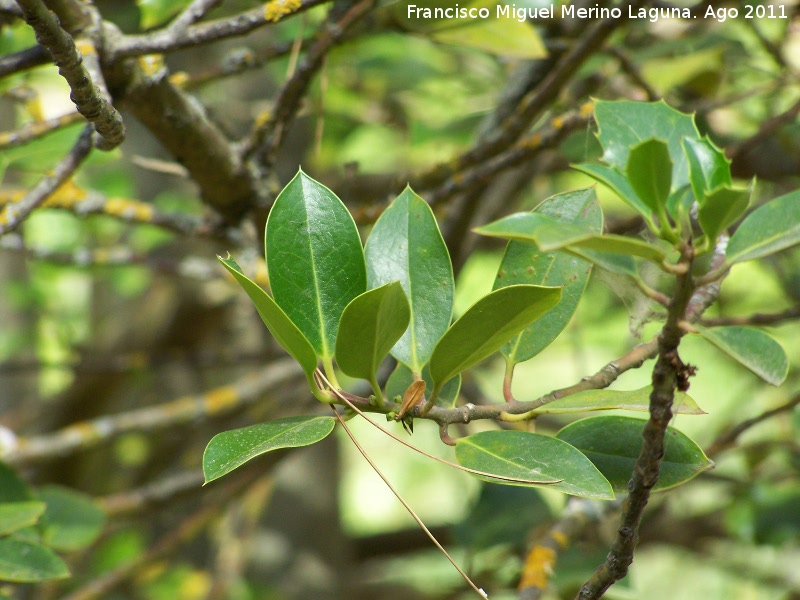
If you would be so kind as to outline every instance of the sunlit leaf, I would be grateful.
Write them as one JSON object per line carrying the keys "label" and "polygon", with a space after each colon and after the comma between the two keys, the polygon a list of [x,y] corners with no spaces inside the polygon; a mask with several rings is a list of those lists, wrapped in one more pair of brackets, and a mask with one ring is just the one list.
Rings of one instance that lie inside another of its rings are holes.
{"label": "sunlit leaf", "polygon": [[[541,407],[534,410],[535,414],[566,414],[591,411],[616,409],[647,412],[649,408],[649,401],[653,386],[647,386],[636,390],[622,391],[603,389],[582,391],[548,403]],[[706,414],[689,395],[683,392],[676,392],[672,409],[673,413],[698,415]]]}
{"label": "sunlit leaf", "polygon": [[731,264],[761,258],[800,243],[800,189],[774,199],[755,210],[743,220],[731,238],[727,248],[727,262]]}
{"label": "sunlit leaf", "polygon": [[647,219],[651,219],[651,212],[647,206],[638,196],[628,180],[623,173],[616,168],[599,164],[589,163],[574,165],[574,168],[582,172],[611,189],[615,194],[632,208]]}
{"label": "sunlit leaf", "polygon": [[750,327],[734,326],[707,328],[696,326],[697,330],[703,337],[767,382],[773,385],[778,386],[782,384],[788,373],[788,359],[783,347],[773,338],[759,329]]}
{"label": "sunlit leaf", "polygon": [[723,187],[710,192],[700,206],[698,212],[698,220],[707,238],[713,242],[721,232],[738,220],[744,213],[749,205],[750,189],[734,189]]}
{"label": "sunlit leaf", "polygon": [[324,359],[332,358],[340,318],[345,306],[354,298],[366,290],[366,269],[359,234],[350,213],[334,193],[300,171],[278,196],[269,214],[266,229],[266,256],[271,288],[275,301],[311,344],[318,356]]}
{"label": "sunlit leaf", "polygon": [[89,496],[70,489],[54,485],[44,486],[39,491],[39,498],[46,503],[47,509],[42,520],[43,532],[43,540],[49,547],[61,551],[73,551],[84,547],[90,544],[99,536],[105,523],[105,513]]}
{"label": "sunlit leaf", "polygon": [[349,376],[373,381],[378,368],[391,349],[408,327],[410,316],[410,312],[406,296],[399,282],[392,282],[366,292],[353,299],[346,307],[341,318],[336,345],[336,360],[342,371]]}
{"label": "sunlit leaf", "polygon": [[451,326],[436,346],[430,361],[430,370],[434,385],[434,392],[438,393],[442,385],[457,374],[467,369],[495,352],[534,321],[556,305],[561,295],[560,288],[525,285],[515,285],[496,290],[485,296],[468,309],[466,313]]}
{"label": "sunlit leaf", "polygon": [[233,276],[246,292],[254,304],[259,315],[277,342],[300,364],[309,380],[317,366],[317,357],[311,345],[302,333],[268,294],[261,287],[244,275],[236,262],[229,255],[225,259],[218,257],[220,261]]}
{"label": "sunlit leaf", "polygon": [[150,29],[165,22],[172,17],[176,15],[184,8],[189,5],[189,0],[136,0],[136,4],[139,10],[140,16],[140,27],[143,29]]}
{"label": "sunlit leaf", "polygon": [[[552,437],[528,432],[509,431],[486,431],[456,440],[456,457],[460,465],[473,469],[506,477],[543,481],[562,481],[545,485],[550,489],[554,489],[568,494],[596,499],[614,499],[610,484],[591,462],[578,450],[569,444]],[[508,484],[508,482],[481,477],[488,481]]]}
{"label": "sunlit leaf", "polygon": [[698,202],[702,205],[707,193],[718,188],[731,186],[730,162],[725,155],[723,151],[716,147],[709,138],[705,137],[701,139],[687,138],[683,139],[683,149],[688,162],[691,187]]}
{"label": "sunlit leaf", "polygon": [[[642,432],[646,421],[641,419],[617,416],[601,416],[587,418],[568,425],[558,432],[557,438],[567,442],[585,454],[608,480],[616,492],[623,493],[627,492],[627,485],[642,448],[643,443]],[[697,444],[676,429],[668,428],[665,439],[665,453],[661,463],[659,479],[654,488],[660,490],[671,488],[686,482],[713,465]]]}
{"label": "sunlit leaf", "polygon": [[[517,284],[562,286],[561,300],[552,310],[530,325],[520,334],[502,348],[503,353],[512,364],[528,360],[546,348],[564,329],[574,313],[586,286],[591,268],[591,262],[569,253],[557,251],[545,253],[537,251],[534,245],[525,242],[509,241],[494,284],[495,289]],[[546,200],[536,208],[535,212],[565,222],[580,223],[593,231],[602,232],[602,214],[593,188],[556,195]]]}
{"label": "sunlit leaf", "polygon": [[595,101],[595,119],[598,125],[598,138],[604,151],[603,160],[609,165],[623,171],[627,166],[630,149],[647,140],[654,139],[666,142],[673,165],[671,181],[671,189],[679,189],[689,183],[688,162],[683,152],[682,143],[684,138],[700,138],[692,116],[680,112],[670,107],[663,100],[656,102],[614,101]]}
{"label": "sunlit leaf", "polygon": [[666,211],[666,205],[671,188],[672,162],[666,142],[657,139],[649,139],[630,148],[626,168],[627,177],[637,195],[655,215],[664,215]]}
{"label": "sunlit leaf", "polygon": [[22,528],[34,525],[45,511],[45,503],[34,501],[19,501],[17,502],[9,502],[0,504],[0,535],[5,535]]}
{"label": "sunlit leaf", "polygon": [[274,450],[306,446],[313,444],[325,438],[334,430],[335,418],[326,416],[298,416],[279,419],[217,434],[208,444],[203,455],[203,472],[207,483],[225,475],[255,457]]}
{"label": "sunlit leaf", "polygon": [[430,206],[407,187],[384,212],[374,225],[365,247],[368,287],[374,288],[393,281],[400,281],[410,304],[411,318],[409,327],[391,351],[392,355],[418,373],[429,360],[434,347],[449,326],[452,314],[454,292],[453,273],[449,255]]}
{"label": "sunlit leaf", "polygon": [[68,577],[69,572],[64,562],[49,549],[34,543],[13,539],[0,539],[0,581],[6,581],[18,583],[43,581]]}

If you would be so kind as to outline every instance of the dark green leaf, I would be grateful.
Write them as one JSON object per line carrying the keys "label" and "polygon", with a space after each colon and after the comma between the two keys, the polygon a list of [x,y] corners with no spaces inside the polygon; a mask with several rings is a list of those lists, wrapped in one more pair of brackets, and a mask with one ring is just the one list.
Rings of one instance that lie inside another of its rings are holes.
{"label": "dark green leaf", "polygon": [[750,195],[750,189],[733,189],[726,187],[721,187],[707,194],[704,202],[700,206],[698,212],[698,220],[709,241],[712,245],[719,234],[739,219],[744,213],[749,205]]}
{"label": "dark green leaf", "polygon": [[[569,444],[552,437],[527,432],[510,431],[486,431],[456,440],[456,457],[460,465],[473,469],[506,477],[543,481],[563,481],[545,485],[550,489],[555,489],[564,493],[596,499],[614,499],[610,484],[584,455]],[[504,481],[481,477],[488,481],[509,484]]]}
{"label": "dark green leaf", "polygon": [[332,191],[300,171],[278,196],[268,218],[266,229],[266,256],[272,293],[276,302],[311,344],[318,356],[327,362],[332,357],[340,318],[345,306],[354,298],[366,290],[366,269],[358,231],[348,210]]}
{"label": "dark green leaf", "polygon": [[603,159],[606,163],[622,171],[626,168],[630,149],[644,141],[654,139],[666,141],[673,164],[671,182],[672,189],[678,189],[689,183],[688,162],[684,154],[682,144],[684,138],[700,139],[692,116],[676,111],[662,100],[657,102],[615,101],[595,101],[595,119],[598,125],[598,138],[604,150]]}
{"label": "dark green leaf", "polygon": [[22,528],[34,525],[45,511],[45,504],[41,502],[31,501],[18,501],[16,502],[9,502],[0,504],[0,535],[5,535]]}
{"label": "dark green leaf", "polygon": [[105,513],[89,496],[60,486],[50,485],[39,489],[39,495],[48,507],[42,520],[43,530],[43,542],[53,549],[61,551],[73,551],[84,547],[90,544],[99,536],[105,523]]}
{"label": "dark green leaf", "polygon": [[311,345],[302,333],[268,294],[261,287],[244,275],[236,262],[229,256],[225,259],[218,257],[220,261],[233,276],[246,292],[255,305],[257,312],[277,342],[300,364],[310,382],[313,373],[317,366],[317,357]]}
{"label": "dark green leaf", "polygon": [[705,137],[701,139],[687,138],[683,139],[683,149],[688,162],[690,182],[695,198],[702,207],[707,193],[718,188],[731,186],[730,163],[723,151],[716,147],[709,138]]}
{"label": "dark green leaf", "polygon": [[298,416],[271,421],[217,434],[208,444],[203,455],[203,470],[206,483],[223,476],[250,460],[267,452],[283,448],[301,447],[313,444],[327,437],[334,430],[335,418],[324,416]]}
{"label": "dark green leaf", "polygon": [[342,314],[336,345],[336,360],[342,371],[349,376],[373,381],[378,368],[391,349],[408,327],[410,316],[408,302],[400,282],[393,282],[368,291],[358,296],[349,303]]}
{"label": "dark green leaf", "polygon": [[[602,416],[584,419],[566,426],[557,434],[557,438],[567,442],[585,454],[608,480],[616,492],[627,493],[627,485],[642,448],[642,432],[646,421],[641,419],[617,416]],[[661,463],[659,480],[653,489],[660,490],[671,488],[686,482],[714,465],[690,438],[670,427],[665,438],[665,453]]]}
{"label": "dark green leaf", "polygon": [[560,288],[525,285],[515,285],[496,290],[482,298],[468,309],[466,313],[451,326],[436,346],[430,361],[430,370],[434,385],[434,395],[438,395],[442,385],[454,376],[494,353],[526,327],[556,305],[561,295]]}
{"label": "dark green leaf", "polygon": [[775,386],[781,385],[788,375],[788,359],[782,346],[773,338],[759,329],[748,327],[735,326],[708,328],[696,326],[699,334],[767,382]]}
{"label": "dark green leaf", "polygon": [[418,373],[429,360],[435,345],[450,325],[454,292],[453,273],[449,255],[430,206],[407,187],[402,194],[385,210],[374,226],[365,247],[368,287],[372,289],[393,281],[400,281],[407,296],[411,312],[410,326],[392,350],[392,355]]}
{"label": "dark green leaf", "polygon": [[654,214],[663,217],[666,213],[666,204],[670,193],[672,174],[672,162],[668,148],[665,142],[657,139],[649,139],[630,148],[626,169],[627,177],[637,195]]}
{"label": "dark green leaf", "polygon": [[[386,395],[388,399],[393,400],[398,396],[402,399],[405,392],[414,380],[414,375],[410,369],[402,363],[399,363],[388,379],[386,385]],[[436,400],[435,405],[444,408],[450,408],[454,407],[460,390],[461,382],[461,375],[459,374],[444,384]],[[426,396],[430,395],[433,388],[433,383],[427,364],[422,371],[422,378],[426,383]]]}
{"label": "dark green leaf", "polygon": [[[512,364],[528,360],[546,348],[564,329],[574,313],[586,286],[591,268],[591,262],[569,253],[556,251],[548,253],[538,252],[531,243],[509,241],[494,284],[495,289],[516,284],[562,286],[561,300],[553,309],[532,324],[502,348],[502,352]],[[536,208],[535,212],[567,223],[581,223],[593,231],[602,232],[602,214],[593,188],[560,194],[546,200]]]}
{"label": "dark green leaf", "polygon": [[6,581],[18,583],[34,582],[69,577],[69,571],[63,561],[49,549],[37,544],[13,539],[0,539],[0,581]]}
{"label": "dark green leaf", "polygon": [[727,262],[731,264],[761,258],[800,243],[800,190],[798,190],[774,199],[757,209],[747,216],[732,236],[727,248]]}
{"label": "dark green leaf", "polygon": [[[535,414],[565,414],[590,411],[616,409],[639,411],[645,412],[649,410],[649,400],[652,390],[652,386],[647,386],[637,390],[621,391],[603,389],[582,391],[546,404],[534,410]],[[673,413],[680,414],[706,414],[687,393],[676,392],[672,409]]]}
{"label": "dark green leaf", "polygon": [[611,189],[616,195],[649,221],[651,220],[651,212],[646,205],[638,196],[624,174],[615,168],[598,164],[588,163],[584,164],[574,165],[574,168],[582,172]]}
{"label": "dark green leaf", "polygon": [[33,493],[25,482],[9,466],[0,461],[0,503],[35,500]]}

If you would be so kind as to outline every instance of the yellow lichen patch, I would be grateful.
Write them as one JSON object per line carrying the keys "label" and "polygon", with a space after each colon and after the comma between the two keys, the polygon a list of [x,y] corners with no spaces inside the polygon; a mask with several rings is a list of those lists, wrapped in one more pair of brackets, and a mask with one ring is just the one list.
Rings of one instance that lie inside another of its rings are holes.
{"label": "yellow lichen patch", "polygon": [[523,140],[522,145],[528,148],[537,148],[541,143],[541,134],[535,133]]}
{"label": "yellow lichen patch", "polygon": [[87,195],[86,191],[77,185],[70,179],[60,185],[48,198],[43,204],[43,207],[58,208],[69,208],[78,202],[85,199]]}
{"label": "yellow lichen patch", "polygon": [[190,79],[189,75],[184,71],[178,71],[169,76],[169,82],[175,86],[181,88],[185,86]]}
{"label": "yellow lichen patch", "polygon": [[561,129],[564,124],[564,120],[561,116],[557,116],[553,118],[551,122],[552,126],[556,129]]}
{"label": "yellow lichen patch", "polygon": [[239,399],[239,395],[233,386],[222,386],[207,393],[204,398],[205,407],[207,414],[214,414],[236,404]]}
{"label": "yellow lichen patch", "polygon": [[259,260],[256,265],[256,269],[253,280],[257,283],[263,287],[269,287],[269,278],[265,260]]}
{"label": "yellow lichen patch", "polygon": [[113,216],[143,222],[150,222],[153,218],[153,208],[149,205],[139,201],[122,198],[110,198],[106,201],[104,213]]}
{"label": "yellow lichen patch", "polygon": [[552,549],[545,546],[538,545],[533,547],[527,556],[523,569],[519,585],[519,589],[534,587],[540,589],[545,588],[553,571],[553,567],[556,561],[556,552]]}
{"label": "yellow lichen patch", "polygon": [[96,50],[94,44],[90,40],[84,39],[76,40],[76,48],[80,51],[82,55],[86,56],[96,54]]}
{"label": "yellow lichen patch", "polygon": [[159,54],[153,54],[149,55],[144,55],[139,57],[138,62],[139,66],[144,74],[149,77],[154,76],[159,71],[164,68],[163,56]]}
{"label": "yellow lichen patch", "polygon": [[569,539],[566,534],[561,531],[556,530],[551,532],[550,536],[562,549],[566,547],[569,543]]}
{"label": "yellow lichen patch", "polygon": [[20,201],[25,195],[25,191],[21,190],[7,190],[5,191],[0,191],[0,205],[9,204],[15,203]]}
{"label": "yellow lichen patch", "polygon": [[594,102],[587,102],[580,107],[580,113],[581,117],[586,118],[590,116],[594,111]]}
{"label": "yellow lichen patch", "polygon": [[264,5],[264,19],[271,22],[276,22],[286,15],[294,12],[300,8],[302,4],[302,0],[272,0]]}

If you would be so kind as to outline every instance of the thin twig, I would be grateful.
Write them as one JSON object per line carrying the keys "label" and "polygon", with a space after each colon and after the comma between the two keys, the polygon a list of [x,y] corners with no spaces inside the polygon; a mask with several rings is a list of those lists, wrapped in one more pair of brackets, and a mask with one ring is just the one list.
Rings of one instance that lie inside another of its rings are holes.
{"label": "thin twig", "polygon": [[749,316],[705,318],[699,321],[700,324],[709,327],[720,326],[743,325],[743,326],[750,325],[760,326],[769,325],[777,325],[795,319],[800,318],[800,305],[795,305],[785,310],[775,313],[755,313]]}
{"label": "thin twig", "polygon": [[346,433],[357,449],[390,490],[400,502],[433,543],[442,553],[472,589],[476,591],[480,597],[488,600],[488,596],[482,588],[477,587],[467,574],[463,571],[435,537],[420,518],[394,487],[369,456],[352,433],[345,421],[334,407],[331,407],[338,421]]}
{"label": "thin twig", "polygon": [[55,14],[49,10],[41,0],[17,0],[26,21],[34,30],[38,42],[49,50],[61,76],[67,81],[71,90],[70,97],[81,114],[94,125],[101,139],[97,143],[98,149],[109,150],[117,146],[125,139],[125,129],[122,118],[93,80],[89,71],[82,63],[83,59],[71,35],[62,28]]}
{"label": "thin twig", "polygon": [[76,143],[67,155],[57,165],[52,175],[45,177],[19,201],[5,205],[0,215],[0,235],[3,235],[15,229],[28,217],[30,213],[44,202],[75,172],[83,161],[89,154],[92,148],[92,141],[93,126],[87,126],[80,135]]}

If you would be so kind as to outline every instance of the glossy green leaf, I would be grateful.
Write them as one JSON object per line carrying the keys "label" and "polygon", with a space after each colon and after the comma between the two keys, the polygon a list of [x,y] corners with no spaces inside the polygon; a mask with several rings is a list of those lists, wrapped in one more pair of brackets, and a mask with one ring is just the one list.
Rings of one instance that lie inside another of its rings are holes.
{"label": "glossy green leaf", "polygon": [[703,204],[707,193],[718,188],[731,186],[730,162],[722,151],[713,144],[707,136],[701,139],[687,138],[683,139],[683,149],[688,162],[690,183],[695,197],[701,206]]}
{"label": "glossy green leaf", "polygon": [[314,349],[302,333],[277,304],[263,289],[245,275],[237,263],[229,255],[225,259],[218,257],[220,261],[246,292],[254,304],[258,313],[270,332],[279,344],[283,348],[300,364],[310,382],[313,373],[317,366],[317,359]]}
{"label": "glossy green leaf", "polygon": [[[546,404],[534,410],[535,414],[567,414],[591,411],[616,409],[647,412],[649,408],[649,401],[653,386],[647,386],[636,390],[626,391],[620,391],[604,389],[582,391]],[[672,409],[673,413],[695,415],[706,414],[689,395],[683,392],[676,392]]]}
{"label": "glossy green leaf", "polygon": [[393,281],[400,281],[409,303],[411,312],[410,326],[391,351],[392,355],[418,373],[429,360],[435,345],[450,325],[454,294],[453,272],[449,255],[434,216],[428,204],[407,187],[383,213],[374,225],[365,247],[368,287],[374,288]]}
{"label": "glossy green leaf", "polygon": [[707,238],[713,242],[721,232],[738,220],[744,213],[749,205],[750,189],[734,189],[723,187],[710,192],[700,206],[698,212],[698,220]]}
{"label": "glossy green leaf", "polygon": [[337,363],[343,372],[352,377],[361,378],[372,382],[380,365],[399,338],[403,335],[409,324],[410,312],[406,297],[400,282],[392,282],[359,295],[349,303],[342,314],[336,346],[336,357]]}
{"label": "glossy green leaf", "polygon": [[430,360],[430,370],[437,394],[443,384],[456,375],[489,356],[556,305],[561,296],[560,288],[525,285],[514,285],[496,290],[485,296],[468,309],[466,313],[451,326],[436,346]]}
{"label": "glossy green leaf", "polygon": [[[393,400],[399,396],[401,400],[405,392],[414,380],[414,375],[410,369],[402,363],[398,363],[395,369],[389,377],[386,384],[386,395],[388,399]],[[460,390],[461,382],[461,375],[459,374],[448,381],[444,384],[435,402],[436,406],[444,408],[454,408]],[[426,365],[423,369],[421,374],[422,378],[426,383],[426,390],[425,397],[429,396],[433,388],[433,381],[430,375],[429,367]]]}
{"label": "glossy green leaf", "polygon": [[661,216],[666,215],[666,204],[670,193],[672,176],[672,162],[668,148],[665,142],[657,139],[649,139],[630,148],[626,168],[627,177],[637,195],[654,214]]}
{"label": "glossy green leaf", "polygon": [[22,528],[34,525],[45,511],[45,503],[34,501],[18,501],[16,502],[9,502],[0,504],[0,535],[5,535]]}
{"label": "glossy green leaf", "polygon": [[6,581],[18,583],[28,583],[68,577],[69,572],[64,562],[54,553],[49,549],[34,543],[13,539],[0,539],[0,581]]}
{"label": "glossy green leaf", "polygon": [[651,218],[651,212],[643,201],[638,196],[624,174],[615,168],[603,165],[590,163],[574,165],[574,168],[584,173],[610,189],[621,199],[649,221]]}
{"label": "glossy green leaf", "polygon": [[638,277],[639,273],[636,262],[633,257],[629,255],[590,250],[585,248],[569,247],[567,251],[591,262],[596,266],[609,272],[630,277]]}
{"label": "glossy green leaf", "polygon": [[656,102],[614,101],[595,101],[595,119],[598,125],[598,139],[604,151],[603,160],[609,165],[623,171],[627,166],[630,149],[647,140],[656,139],[666,142],[673,165],[672,170],[671,185],[672,189],[679,189],[689,183],[688,162],[684,154],[682,144],[684,138],[700,139],[700,137],[692,116],[680,112],[670,107],[663,100]]}
{"label": "glossy green leaf", "polygon": [[42,541],[55,550],[64,551],[72,551],[88,546],[100,535],[106,519],[104,511],[89,496],[70,489],[54,485],[44,486],[39,491],[39,498],[46,503],[47,508],[42,520],[43,534]]}
{"label": "glossy green leaf", "polygon": [[[528,360],[546,348],[564,329],[574,313],[588,281],[592,263],[570,253],[557,251],[545,253],[539,251],[530,243],[509,241],[494,284],[494,290],[516,284],[526,284],[562,287],[561,300],[554,308],[532,324],[502,348],[502,352],[512,364]],[[602,231],[602,214],[593,188],[560,194],[546,200],[536,208],[535,212],[564,222],[579,223],[596,232]]]}
{"label": "glossy green leaf", "polygon": [[[627,485],[643,445],[642,433],[646,420],[619,416],[601,416],[587,418],[570,424],[559,431],[556,437],[567,442],[585,454],[608,480],[616,493],[627,493]],[[661,463],[659,480],[653,489],[660,490],[671,488],[686,482],[714,465],[697,444],[676,429],[668,428],[665,438],[665,453]]]}
{"label": "glossy green leaf", "polygon": [[755,210],[747,216],[732,236],[727,248],[727,262],[731,264],[761,258],[800,243],[800,189],[774,199]]}
{"label": "glossy green leaf", "polygon": [[354,298],[366,290],[366,269],[359,234],[350,214],[338,196],[300,170],[279,195],[270,212],[266,227],[266,256],[271,288],[275,301],[309,341],[319,357],[327,361],[332,357],[340,318],[345,307]]}
{"label": "glossy green leaf", "polygon": [[516,213],[475,229],[477,233],[491,237],[498,237],[518,241],[533,242],[540,251],[549,251],[563,249],[574,249],[642,257],[659,263],[664,260],[665,254],[659,247],[642,240],[619,235],[595,233],[587,227],[559,221],[537,213]]}
{"label": "glossy green leaf", "polygon": [[322,440],[334,430],[335,418],[326,416],[298,416],[275,420],[221,433],[214,436],[207,446],[203,456],[203,472],[207,483],[225,475],[250,460],[264,453],[280,449],[307,446]]}
{"label": "glossy green leaf", "polygon": [[775,386],[781,385],[788,374],[788,359],[782,346],[773,338],[759,329],[749,327],[735,326],[708,328],[694,326],[703,337],[767,382]]}
{"label": "glossy green leaf", "polygon": [[[456,459],[462,466],[507,477],[544,481],[562,481],[545,485],[549,489],[554,489],[572,495],[604,500],[613,499],[614,495],[609,483],[591,462],[578,450],[569,444],[555,438],[528,432],[507,430],[503,431],[486,431],[456,440]],[[505,484],[509,482],[480,477],[485,480]]]}

